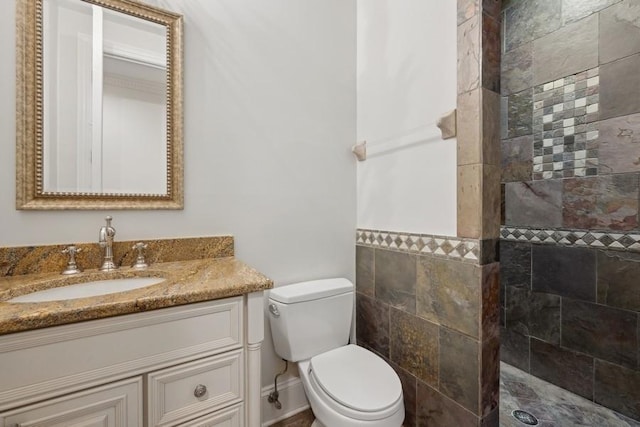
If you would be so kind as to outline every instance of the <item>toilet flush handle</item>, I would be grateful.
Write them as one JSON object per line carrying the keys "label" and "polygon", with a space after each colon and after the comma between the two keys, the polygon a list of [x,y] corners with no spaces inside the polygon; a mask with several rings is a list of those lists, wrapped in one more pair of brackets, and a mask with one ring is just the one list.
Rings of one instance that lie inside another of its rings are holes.
{"label": "toilet flush handle", "polygon": [[274,317],[279,317],[280,315],[279,311],[276,305],[271,303],[270,305],[269,303],[269,310]]}

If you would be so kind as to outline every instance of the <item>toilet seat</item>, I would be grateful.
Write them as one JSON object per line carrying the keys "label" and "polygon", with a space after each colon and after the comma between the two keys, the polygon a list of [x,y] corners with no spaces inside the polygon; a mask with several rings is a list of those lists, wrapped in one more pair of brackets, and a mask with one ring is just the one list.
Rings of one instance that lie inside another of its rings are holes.
{"label": "toilet seat", "polygon": [[325,396],[321,399],[335,411],[353,419],[367,421],[378,420],[390,417],[397,412],[402,404],[402,386],[396,373],[382,358],[363,348],[355,345],[347,345],[313,357],[308,363],[307,368],[311,385],[320,396]]}

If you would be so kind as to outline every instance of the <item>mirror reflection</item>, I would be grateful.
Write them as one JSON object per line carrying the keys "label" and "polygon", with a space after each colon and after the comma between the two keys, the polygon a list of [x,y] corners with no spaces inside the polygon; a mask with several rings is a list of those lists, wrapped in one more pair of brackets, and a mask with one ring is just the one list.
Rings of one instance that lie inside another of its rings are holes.
{"label": "mirror reflection", "polygon": [[16,0],[17,52],[16,85],[17,110],[16,121],[16,209],[182,209],[184,205],[183,185],[182,90],[182,15],[136,0]]}
{"label": "mirror reflection", "polygon": [[123,193],[167,194],[166,97],[167,68],[166,53],[166,28],[162,25],[77,0],[44,0],[43,11],[43,79],[44,89],[43,190],[49,192]]}

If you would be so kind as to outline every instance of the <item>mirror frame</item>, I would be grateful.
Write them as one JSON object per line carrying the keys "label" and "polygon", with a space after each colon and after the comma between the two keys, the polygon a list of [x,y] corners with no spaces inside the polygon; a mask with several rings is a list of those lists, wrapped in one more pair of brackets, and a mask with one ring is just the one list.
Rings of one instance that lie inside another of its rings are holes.
{"label": "mirror frame", "polygon": [[43,192],[43,0],[17,0],[16,25],[16,210],[107,209],[184,209],[183,120],[183,66],[183,20],[182,15],[164,10],[132,0],[79,0],[156,23],[165,26],[167,34],[167,127],[166,131],[167,153],[167,194],[91,193]]}

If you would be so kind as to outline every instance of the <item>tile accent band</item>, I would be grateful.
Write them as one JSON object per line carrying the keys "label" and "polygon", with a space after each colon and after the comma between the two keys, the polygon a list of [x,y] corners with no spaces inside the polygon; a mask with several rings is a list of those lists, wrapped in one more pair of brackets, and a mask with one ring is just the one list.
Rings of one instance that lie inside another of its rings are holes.
{"label": "tile accent band", "polygon": [[634,252],[640,252],[640,233],[620,233],[608,231],[599,231],[568,229],[539,229],[531,228],[502,226],[500,233],[502,240],[513,241],[554,244],[616,250]]}
{"label": "tile accent band", "polygon": [[356,244],[361,245],[417,254],[428,255],[469,262],[478,263],[481,257],[480,250],[480,244],[479,240],[456,237],[389,231],[362,229],[357,229],[356,236]]}

